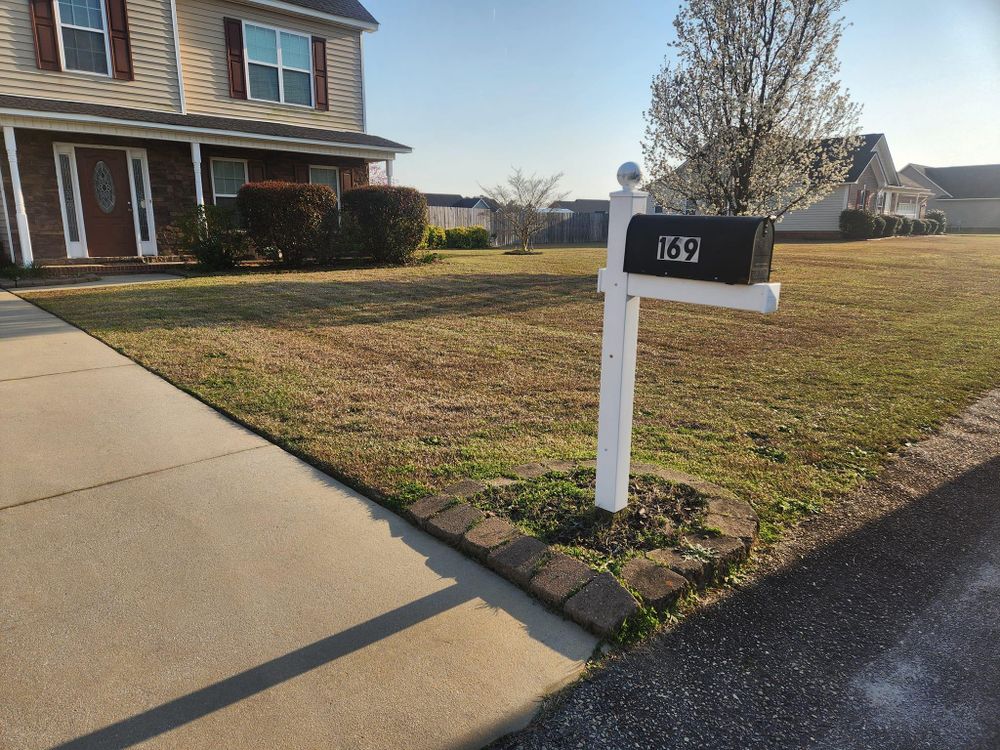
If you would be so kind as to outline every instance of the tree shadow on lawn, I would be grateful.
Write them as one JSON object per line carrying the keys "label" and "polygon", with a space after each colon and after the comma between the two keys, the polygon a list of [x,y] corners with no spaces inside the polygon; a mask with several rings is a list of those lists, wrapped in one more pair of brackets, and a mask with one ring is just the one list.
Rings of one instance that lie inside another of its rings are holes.
{"label": "tree shadow on lawn", "polygon": [[[1000,458],[993,458],[914,499],[903,497],[909,482],[927,482],[941,466],[917,467],[918,478],[905,475],[893,490],[877,481],[879,501],[897,509],[695,614],[566,693],[552,711],[523,733],[496,742],[494,750],[574,746],[574,741],[601,748],[613,737],[615,746],[810,747],[828,731],[836,748],[980,747],[984,737],[1000,737],[1000,692],[995,689],[1000,659],[988,632],[995,632],[1000,606],[989,588],[976,589],[985,558],[972,552],[991,544],[998,530]],[[895,646],[915,643],[921,649],[916,677],[875,671]],[[950,638],[939,611],[951,608],[966,626]],[[832,509],[815,522],[830,529],[851,521]]]}
{"label": "tree shadow on lawn", "polygon": [[320,278],[310,275],[283,277],[275,280],[258,277],[211,279],[209,283],[186,282],[139,287],[103,289],[99,292],[50,293],[31,296],[32,301],[86,326],[92,325],[106,331],[135,331],[172,326],[194,328],[245,322],[274,328],[368,325],[453,316],[504,316],[534,309],[563,305],[576,299],[599,303],[595,277],[559,274],[452,274],[382,279],[348,280]]}

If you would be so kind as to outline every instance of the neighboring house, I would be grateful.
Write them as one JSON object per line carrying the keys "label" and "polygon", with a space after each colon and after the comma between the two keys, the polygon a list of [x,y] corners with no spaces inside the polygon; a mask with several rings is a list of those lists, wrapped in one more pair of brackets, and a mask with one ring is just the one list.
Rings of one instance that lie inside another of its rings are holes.
{"label": "neighboring house", "polygon": [[152,256],[161,253],[165,229],[197,204],[231,204],[242,184],[269,179],[326,184],[339,193],[366,182],[369,162],[385,161],[391,179],[393,159],[410,148],[366,132],[362,35],[377,30],[379,24],[357,0],[5,0],[0,6],[0,121],[2,128],[0,239],[15,260],[22,263],[93,257]]}
{"label": "neighboring house", "polygon": [[578,199],[571,201],[557,201],[551,204],[550,209],[557,211],[568,211],[574,213],[601,213],[605,214],[609,213],[610,200],[605,199]]}
{"label": "neighboring house", "polygon": [[927,207],[944,211],[948,219],[949,231],[1000,233],[1000,165],[980,165],[938,168],[909,164],[900,171],[901,176],[913,184],[930,190],[933,194]]}
{"label": "neighboring house", "polygon": [[430,207],[438,207],[469,208],[494,211],[497,208],[493,201],[484,196],[478,196],[467,198],[457,194],[447,194],[427,193],[425,196]]}
{"label": "neighboring house", "polygon": [[[776,227],[778,236],[824,238],[839,237],[839,221],[841,212],[849,208],[864,208],[879,214],[895,214],[916,218],[923,215],[931,192],[920,186],[904,182],[894,165],[884,134],[867,134],[861,137],[861,145],[853,152],[851,168],[844,182],[822,199],[806,209],[787,213]],[[650,213],[663,213],[664,209],[651,198],[648,209]],[[697,213],[697,205],[693,200],[686,200],[684,213]]]}

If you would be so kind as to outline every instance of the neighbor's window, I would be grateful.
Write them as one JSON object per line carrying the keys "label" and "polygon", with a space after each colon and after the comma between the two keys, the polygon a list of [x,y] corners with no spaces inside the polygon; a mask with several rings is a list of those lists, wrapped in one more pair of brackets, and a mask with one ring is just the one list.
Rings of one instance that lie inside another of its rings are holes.
{"label": "neighbor's window", "polygon": [[311,184],[319,184],[328,186],[337,194],[339,203],[339,172],[337,168],[329,167],[310,167],[309,178]]}
{"label": "neighbor's window", "polygon": [[245,23],[244,35],[246,47],[249,89],[250,99],[288,103],[312,107],[312,96],[311,41],[309,37],[272,28]]}
{"label": "neighbor's window", "polygon": [[107,41],[107,29],[102,0],[58,0],[58,16],[65,68],[69,70],[109,75],[109,53]]}
{"label": "neighbor's window", "polygon": [[213,182],[213,193],[216,206],[234,206],[239,190],[247,181],[247,167],[246,162],[239,160],[213,159],[211,162]]}

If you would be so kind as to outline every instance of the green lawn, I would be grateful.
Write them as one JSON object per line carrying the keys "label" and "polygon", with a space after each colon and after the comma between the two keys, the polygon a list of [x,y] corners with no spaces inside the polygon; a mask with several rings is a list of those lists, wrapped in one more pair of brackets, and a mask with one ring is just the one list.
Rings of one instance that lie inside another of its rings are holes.
{"label": "green lawn", "polygon": [[[32,294],[29,299],[82,327],[158,373],[336,475],[395,504],[459,477],[496,478],[514,465],[543,457],[591,459],[595,451],[602,299],[594,289],[603,249],[550,249],[540,256],[514,257],[496,251],[448,252],[439,264],[411,268],[216,276],[156,285]],[[1000,236],[950,236],[853,243],[778,245],[772,278],[783,283],[780,313],[767,317],[644,300],[636,397],[635,459],[703,476],[750,499],[767,522],[765,533],[849,490],[904,444],[918,439],[1000,379]]]}

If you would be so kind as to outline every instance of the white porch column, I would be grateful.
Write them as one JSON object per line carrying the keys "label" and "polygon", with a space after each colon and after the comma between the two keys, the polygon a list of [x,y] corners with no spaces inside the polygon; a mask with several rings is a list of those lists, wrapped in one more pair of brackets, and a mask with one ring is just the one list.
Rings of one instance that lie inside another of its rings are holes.
{"label": "white porch column", "polygon": [[191,147],[192,161],[195,183],[195,189],[196,205],[202,207],[205,205],[202,169],[202,157],[200,143],[192,142]]}
{"label": "white porch column", "polygon": [[607,267],[601,270],[601,283],[605,296],[598,433],[596,505],[606,511],[617,512],[626,507],[628,501],[637,341],[640,304],[640,297],[627,295],[628,277],[624,270],[626,236],[629,223],[634,215],[646,213],[648,195],[630,186],[639,182],[639,170],[635,165],[634,174],[619,172],[619,180],[624,189],[610,194]]}
{"label": "white porch column", "polygon": [[393,170],[394,166],[394,160],[387,160],[386,165],[387,185],[392,186],[394,182]]}
{"label": "white porch column", "polygon": [[14,128],[10,126],[3,126],[4,141],[10,169],[16,221],[18,232],[21,255],[21,265],[27,265],[33,262],[33,255],[28,222],[24,201],[17,156],[17,148]]}

